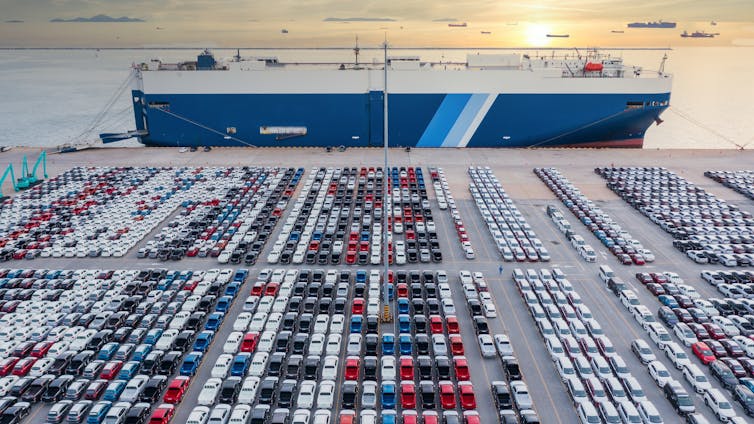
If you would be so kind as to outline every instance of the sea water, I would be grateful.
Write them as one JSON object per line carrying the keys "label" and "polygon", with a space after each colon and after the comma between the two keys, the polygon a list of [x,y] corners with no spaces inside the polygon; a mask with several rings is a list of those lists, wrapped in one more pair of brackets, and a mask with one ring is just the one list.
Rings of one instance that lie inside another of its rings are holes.
{"label": "sea water", "polygon": [[[130,50],[91,50],[0,50],[0,146],[38,146],[51,147],[78,140],[95,140],[99,132],[119,132],[134,129],[130,98],[130,87],[126,87],[131,65],[158,58],[168,63],[194,59],[201,49],[161,50],[136,49]],[[624,64],[640,66],[646,70],[658,70],[664,54],[669,55],[664,69],[674,77],[670,109],[662,115],[663,123],[647,130],[644,148],[705,148],[722,149],[746,147],[754,148],[754,47],[687,47],[669,51],[647,50],[610,51],[624,58]],[[348,62],[354,59],[349,49],[288,50],[241,50],[243,56],[278,56],[281,61],[320,62]],[[464,61],[466,53],[476,51],[432,49],[419,51],[399,50],[389,53],[397,55],[419,55],[423,60],[455,62]],[[383,53],[379,50],[362,49],[360,60],[367,63],[379,59]],[[218,49],[213,52],[219,57],[232,57],[236,50]],[[542,49],[538,53],[551,54],[550,50]],[[574,55],[580,53],[575,51],[565,52]],[[495,53],[493,49],[481,53]]]}

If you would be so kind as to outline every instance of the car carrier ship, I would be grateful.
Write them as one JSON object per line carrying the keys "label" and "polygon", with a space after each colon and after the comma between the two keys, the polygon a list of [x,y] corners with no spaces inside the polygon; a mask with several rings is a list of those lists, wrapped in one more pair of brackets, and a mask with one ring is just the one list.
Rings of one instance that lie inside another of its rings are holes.
{"label": "car carrier ship", "polygon": [[576,49],[545,56],[507,53],[467,55],[465,62],[426,62],[415,56],[387,56],[379,62],[358,63],[358,48],[355,63],[282,63],[275,57],[243,58],[239,55],[218,61],[210,51],[203,51],[195,60],[169,64],[156,60],[133,66],[136,88],[131,91],[137,130],[124,134],[101,134],[104,143],[134,137],[147,146],[195,147],[204,146],[364,147],[384,145],[386,111],[390,147],[537,147],[556,146],[641,148],[646,131],[669,105],[672,77],[662,71],[649,72],[635,66],[626,66],[621,59],[594,50],[582,55]]}

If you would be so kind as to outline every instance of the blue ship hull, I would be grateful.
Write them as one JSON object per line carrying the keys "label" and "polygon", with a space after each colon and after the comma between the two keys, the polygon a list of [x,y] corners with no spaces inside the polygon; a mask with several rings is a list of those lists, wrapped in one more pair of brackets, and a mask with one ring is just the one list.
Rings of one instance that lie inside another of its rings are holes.
{"label": "blue ship hull", "polygon": [[[389,94],[389,145],[396,147],[543,147],[548,146],[641,147],[645,132],[668,106],[670,92],[656,94],[500,94],[490,99],[484,94]],[[140,142],[150,146],[245,146],[268,147],[318,147],[333,146],[360,147],[383,146],[383,92],[376,91],[357,94],[145,94],[135,89],[133,93],[135,118]],[[306,135],[261,134],[260,127],[306,127]]]}

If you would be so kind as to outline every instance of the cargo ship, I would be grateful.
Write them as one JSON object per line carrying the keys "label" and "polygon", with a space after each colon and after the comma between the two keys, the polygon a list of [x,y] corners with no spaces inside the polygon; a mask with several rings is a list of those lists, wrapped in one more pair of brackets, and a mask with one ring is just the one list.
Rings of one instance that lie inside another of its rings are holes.
{"label": "cargo ship", "polygon": [[677,24],[676,22],[668,22],[660,20],[655,22],[635,22],[627,24],[627,27],[632,28],[652,28],[669,29],[676,28]]}
{"label": "cargo ship", "polygon": [[[358,62],[358,50],[354,49],[357,59],[354,63],[282,63],[275,57],[232,58],[217,61],[212,53],[204,50],[195,60],[169,64],[156,60],[134,66],[132,98],[136,130],[123,134],[101,134],[102,141],[109,142],[135,137],[144,145],[182,147],[212,146],[357,147],[382,146],[386,133],[390,147],[533,147],[560,146],[641,148],[646,131],[669,105],[672,77],[662,72],[648,72],[596,50],[585,55],[565,50],[563,55],[532,56],[525,54],[468,54],[465,62],[426,62],[415,56],[386,56],[387,60],[365,64]],[[388,131],[384,130],[387,109]]]}
{"label": "cargo ship", "polygon": [[686,32],[688,31],[683,31],[683,32],[680,36],[684,38],[713,38],[717,35],[720,35],[717,33],[707,33],[703,31],[695,31],[691,33]]}

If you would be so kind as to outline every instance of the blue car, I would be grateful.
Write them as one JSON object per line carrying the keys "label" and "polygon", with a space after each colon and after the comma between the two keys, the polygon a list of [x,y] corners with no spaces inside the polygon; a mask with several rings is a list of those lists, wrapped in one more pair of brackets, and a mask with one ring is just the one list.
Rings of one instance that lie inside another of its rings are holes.
{"label": "blue car", "polygon": [[367,278],[367,274],[365,270],[357,270],[355,276],[355,282],[358,283],[365,283]]}
{"label": "blue car", "polygon": [[239,268],[234,275],[233,280],[233,281],[242,283],[247,279],[249,272],[249,270],[244,268]]}
{"label": "blue car", "polygon": [[103,396],[103,400],[114,402],[119,398],[121,393],[122,393],[126,386],[127,382],[123,380],[114,380],[108,384]]}
{"label": "blue car", "polygon": [[395,383],[391,382],[385,382],[382,384],[381,399],[381,405],[383,409],[388,409],[395,408],[396,402],[396,388]]}
{"label": "blue car", "polygon": [[132,355],[132,360],[141,362],[152,350],[152,345],[146,344],[141,344],[136,346]]}
{"label": "blue car", "polygon": [[201,331],[198,335],[194,343],[193,348],[194,351],[205,352],[208,348],[214,336],[214,331]]}
{"label": "blue car", "polygon": [[658,299],[663,305],[668,307],[672,309],[674,308],[678,308],[679,307],[678,303],[672,296],[666,295],[661,295],[657,297],[659,298]]}
{"label": "blue car", "polygon": [[225,296],[228,296],[232,298],[235,297],[238,292],[240,288],[241,284],[240,282],[232,282],[226,287],[225,292]]}
{"label": "blue car", "polygon": [[250,364],[251,358],[251,354],[247,352],[243,352],[236,355],[232,363],[230,372],[231,376],[244,376]]}
{"label": "blue car", "polygon": [[740,384],[744,385],[745,386],[751,390],[754,391],[754,378],[750,378],[746,377],[747,378],[743,378],[739,379]]}
{"label": "blue car", "polygon": [[356,316],[352,316],[350,324],[350,333],[361,333],[362,329],[363,319],[363,317],[358,315]]}
{"label": "blue car", "polygon": [[220,326],[222,322],[224,317],[224,313],[220,312],[215,312],[210,314],[205,325],[205,330],[216,331]]}
{"label": "blue car", "polygon": [[395,410],[383,410],[381,415],[382,417],[382,424],[396,424],[397,422],[397,415]]}
{"label": "blue car", "polygon": [[193,351],[186,355],[182,364],[179,371],[180,375],[187,376],[193,376],[201,362],[203,356],[202,352],[197,351]]}
{"label": "blue car", "polygon": [[98,401],[92,408],[87,415],[86,424],[99,424],[103,422],[112,405],[111,401]]}
{"label": "blue car", "polygon": [[389,299],[391,302],[394,298],[394,294],[395,290],[394,289],[394,284],[390,283],[387,285],[388,289],[388,293]]}
{"label": "blue car", "polygon": [[117,350],[119,348],[120,344],[116,342],[111,342],[104,345],[98,353],[97,358],[98,360],[109,361]]}
{"label": "blue car", "polygon": [[393,355],[395,352],[395,336],[391,333],[384,333],[382,337],[382,355]]}
{"label": "blue car", "polygon": [[123,380],[129,380],[135,376],[138,373],[141,363],[136,361],[129,361],[124,364],[118,374],[117,378]]}
{"label": "blue car", "polygon": [[399,333],[410,333],[411,331],[411,320],[409,316],[404,314],[398,317]]}
{"label": "blue car", "polygon": [[409,300],[405,298],[400,298],[397,303],[398,307],[398,313],[401,314],[409,314],[410,308]]}
{"label": "blue car", "polygon": [[144,343],[154,345],[158,339],[159,339],[163,332],[163,330],[158,328],[155,328],[148,331],[146,337],[145,335]]}
{"label": "blue car", "polygon": [[411,335],[407,334],[399,334],[399,348],[401,355],[411,355],[412,351],[413,343]]}
{"label": "blue car", "polygon": [[232,302],[232,297],[227,295],[219,298],[215,307],[215,311],[224,313],[225,312],[229,309]]}

